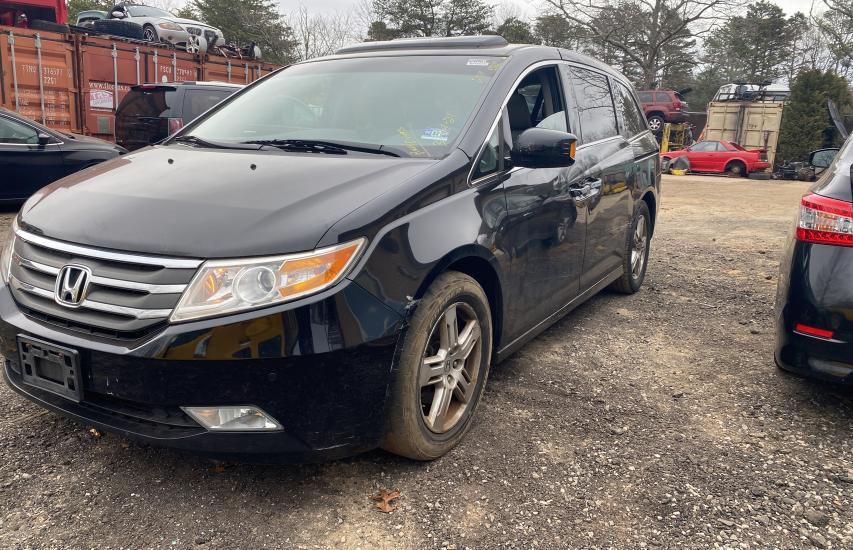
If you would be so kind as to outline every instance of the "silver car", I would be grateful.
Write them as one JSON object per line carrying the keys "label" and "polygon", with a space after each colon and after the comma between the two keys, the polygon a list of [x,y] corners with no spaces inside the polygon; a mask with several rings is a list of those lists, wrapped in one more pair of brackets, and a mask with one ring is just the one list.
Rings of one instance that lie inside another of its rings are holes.
{"label": "silver car", "polygon": [[191,19],[179,18],[164,10],[151,6],[128,4],[118,4],[109,13],[109,19],[119,19],[134,22],[142,26],[145,40],[153,42],[166,42],[191,51],[205,50],[217,44],[225,44],[224,36],[221,30]]}

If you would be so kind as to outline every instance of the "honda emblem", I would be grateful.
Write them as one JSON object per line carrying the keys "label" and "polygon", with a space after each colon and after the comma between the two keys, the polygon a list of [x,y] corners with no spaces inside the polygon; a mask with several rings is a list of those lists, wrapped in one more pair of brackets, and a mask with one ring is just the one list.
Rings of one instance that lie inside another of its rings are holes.
{"label": "honda emblem", "polygon": [[55,293],[55,301],[61,305],[69,307],[78,307],[84,300],[87,294],[90,280],[92,275],[91,271],[88,267],[77,265],[65,265],[59,272],[56,280]]}

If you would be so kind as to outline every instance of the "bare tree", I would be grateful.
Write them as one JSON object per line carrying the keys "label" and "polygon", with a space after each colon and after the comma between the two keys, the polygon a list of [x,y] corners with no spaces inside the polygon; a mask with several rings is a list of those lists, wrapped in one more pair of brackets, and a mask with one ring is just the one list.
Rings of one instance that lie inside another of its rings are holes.
{"label": "bare tree", "polygon": [[289,24],[292,28],[297,42],[298,58],[302,60],[331,54],[347,44],[360,41],[359,28],[356,22],[356,17],[352,11],[345,11],[326,14],[312,13],[307,6],[301,4],[287,18]]}
{"label": "bare tree", "polygon": [[[703,35],[719,21],[732,13],[741,2],[734,0],[544,0],[552,9],[570,23],[585,30],[591,40],[599,44],[601,48],[617,54],[622,61],[621,65],[632,65],[636,67],[639,80],[645,85],[653,85],[672,62],[672,50],[687,39]],[[620,24],[601,24],[618,20]]]}

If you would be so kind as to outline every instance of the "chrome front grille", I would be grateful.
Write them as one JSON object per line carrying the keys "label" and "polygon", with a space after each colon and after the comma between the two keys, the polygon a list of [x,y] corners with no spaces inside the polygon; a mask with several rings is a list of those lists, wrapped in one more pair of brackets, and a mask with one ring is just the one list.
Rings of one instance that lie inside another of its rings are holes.
{"label": "chrome front grille", "polygon": [[[17,231],[12,258],[9,281],[13,296],[26,312],[43,321],[59,324],[66,328],[120,338],[135,338],[164,325],[201,262],[195,259],[183,259],[125,253],[87,247],[45,238],[22,230]],[[57,278],[64,265],[86,266],[91,272],[87,291],[80,303],[73,307],[59,303],[55,298]]]}

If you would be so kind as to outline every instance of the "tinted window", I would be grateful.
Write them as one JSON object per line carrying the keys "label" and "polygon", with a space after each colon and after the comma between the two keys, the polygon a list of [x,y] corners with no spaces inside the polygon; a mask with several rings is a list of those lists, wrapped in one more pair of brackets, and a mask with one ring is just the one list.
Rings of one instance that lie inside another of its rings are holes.
{"label": "tinted window", "polygon": [[117,116],[122,117],[167,117],[171,116],[172,107],[175,102],[175,97],[177,93],[173,87],[161,87],[151,88],[141,88],[133,89],[128,92],[120,104],[117,111]]}
{"label": "tinted window", "polygon": [[658,103],[667,103],[671,101],[669,95],[665,92],[656,92],[655,95],[655,101]]}
{"label": "tinted window", "polygon": [[231,90],[220,90],[192,89],[186,91],[183,103],[182,116],[186,124],[233,93]]}
{"label": "tinted window", "polygon": [[651,92],[639,92],[638,94],[639,98],[642,103],[652,103],[653,101]]}
{"label": "tinted window", "polygon": [[629,138],[641,133],[647,129],[646,120],[628,88],[621,83],[617,83],[614,90],[614,97],[620,117],[621,123],[620,131],[624,137]]}
{"label": "tinted window", "polygon": [[0,117],[0,143],[21,144],[38,144],[38,132],[33,128],[5,117]]}
{"label": "tinted window", "polygon": [[571,66],[572,85],[579,115],[583,144],[618,135],[615,110],[611,96],[608,81],[604,75],[589,70]]}

